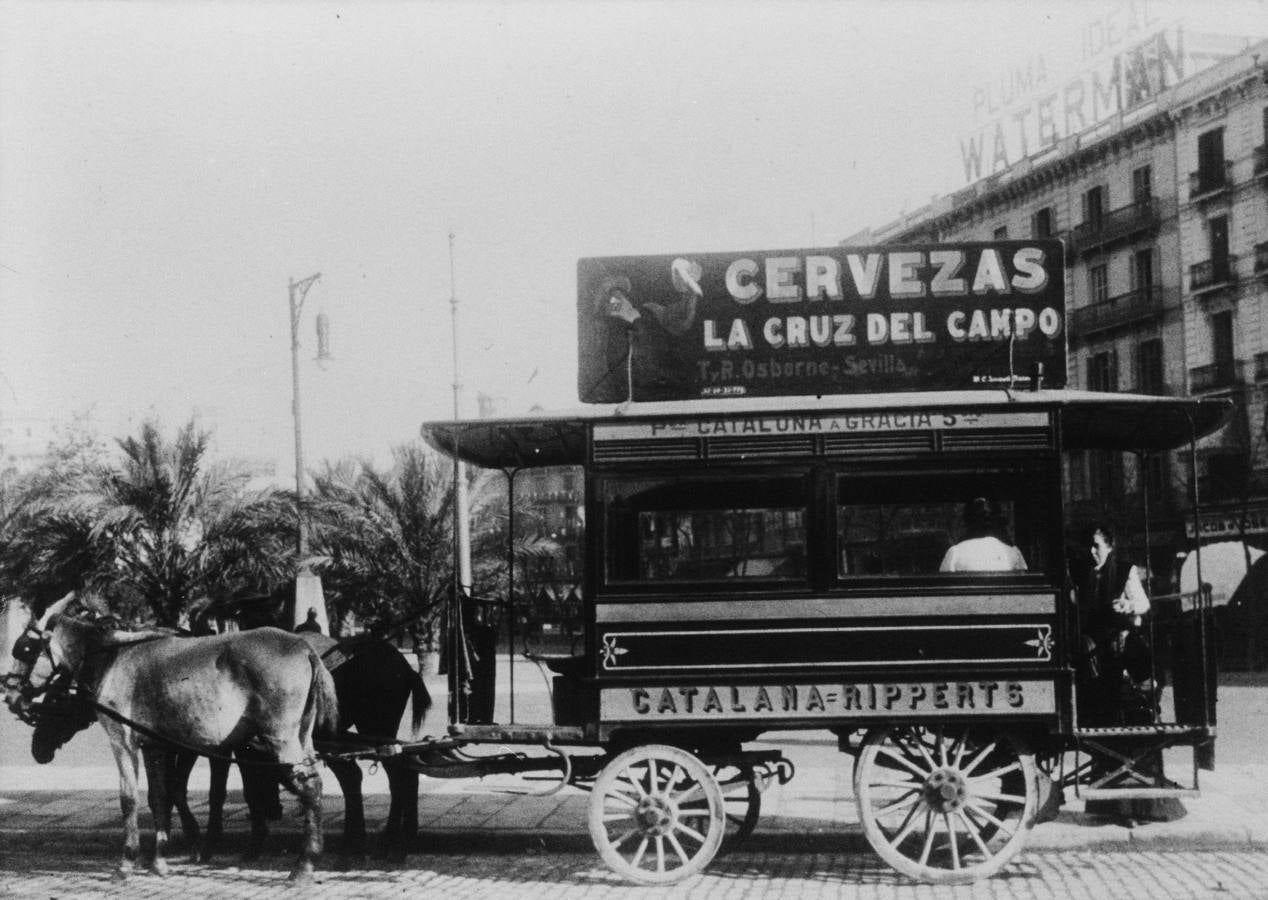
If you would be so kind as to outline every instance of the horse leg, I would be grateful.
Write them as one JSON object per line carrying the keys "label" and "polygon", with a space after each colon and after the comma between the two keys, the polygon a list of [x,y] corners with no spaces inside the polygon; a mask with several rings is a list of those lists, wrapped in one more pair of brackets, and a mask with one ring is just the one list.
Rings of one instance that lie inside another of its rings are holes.
{"label": "horse leg", "polygon": [[389,857],[398,860],[403,859],[409,847],[417,837],[418,825],[418,775],[403,758],[393,758],[383,763],[389,782],[390,804],[388,819],[382,837],[383,848]]}
{"label": "horse leg", "polygon": [[203,862],[210,862],[218,848],[223,836],[223,812],[227,791],[227,781],[230,764],[229,760],[222,757],[214,756],[209,758],[210,776],[208,821],[198,858]]}
{"label": "horse leg", "polygon": [[261,856],[269,833],[268,821],[282,817],[278,795],[278,784],[274,765],[265,761],[261,755],[239,750],[238,756],[240,773],[242,778],[244,799],[247,805],[251,829],[251,837],[245,859],[254,860]]}
{"label": "horse leg", "polygon": [[289,877],[294,882],[307,883],[312,881],[315,861],[319,858],[322,851],[323,834],[321,824],[322,785],[315,758],[310,752],[304,761],[293,765],[285,772],[282,781],[284,787],[298,796],[303,810],[303,841],[299,857]]}
{"label": "horse leg", "polygon": [[108,734],[120,777],[119,795],[125,838],[122,858],[114,876],[114,880],[125,880],[132,872],[139,854],[140,839],[137,818],[139,761],[137,745],[118,724],[110,720],[100,719]]}
{"label": "horse leg", "polygon": [[170,777],[169,768],[169,751],[155,747],[143,747],[142,751],[147,777],[149,807],[153,817],[155,836],[154,856],[151,868],[155,874],[162,876],[168,874],[168,865],[166,859],[166,847],[169,838],[171,811],[167,788]]}
{"label": "horse leg", "polygon": [[187,794],[189,777],[198,758],[196,754],[186,751],[178,751],[167,754],[168,759],[167,774],[167,791],[180,819],[185,843],[195,857],[200,840],[200,830],[199,825],[190,808]]}
{"label": "horse leg", "polygon": [[338,781],[344,798],[344,823],[342,852],[345,857],[364,857],[366,849],[366,832],[362,784],[363,775],[359,765],[355,761],[344,759],[330,759],[325,762]]}

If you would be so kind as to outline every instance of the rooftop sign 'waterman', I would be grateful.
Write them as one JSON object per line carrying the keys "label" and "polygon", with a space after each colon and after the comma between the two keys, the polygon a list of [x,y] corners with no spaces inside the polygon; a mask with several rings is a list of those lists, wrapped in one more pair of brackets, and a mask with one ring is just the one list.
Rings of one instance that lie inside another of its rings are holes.
{"label": "rooftop sign 'waterman'", "polygon": [[671,400],[718,396],[784,396],[983,387],[1027,376],[1041,363],[1046,386],[1065,384],[1064,252],[1059,241],[1037,240],[800,250],[581,259],[578,264],[579,396],[583,402]]}

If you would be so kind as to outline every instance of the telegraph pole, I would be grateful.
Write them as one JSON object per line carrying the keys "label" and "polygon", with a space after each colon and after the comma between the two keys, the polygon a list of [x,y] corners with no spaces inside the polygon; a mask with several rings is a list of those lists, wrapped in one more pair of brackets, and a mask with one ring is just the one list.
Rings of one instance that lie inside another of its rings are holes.
{"label": "telegraph pole", "polygon": [[293,399],[292,406],[294,425],[295,469],[298,522],[298,537],[297,548],[301,566],[308,553],[307,526],[302,506],[305,494],[304,465],[302,438],[302,419],[300,394],[299,341],[299,324],[304,300],[309,289],[321,277],[319,272],[299,282],[291,280],[289,284],[289,299],[293,388]]}
{"label": "telegraph pole", "polygon": [[[306,492],[302,438],[302,425],[299,366],[299,326],[303,305],[307,292],[320,277],[318,273],[297,282],[291,279],[289,283],[289,295],[293,388],[293,409],[295,454],[296,504],[298,532],[297,543],[298,567],[296,577],[294,603],[290,624],[292,628],[303,622],[309,608],[316,610],[323,633],[331,634],[320,579],[306,564],[308,553],[308,532],[304,502]],[[319,330],[319,355],[324,352],[324,344]]]}
{"label": "telegraph pole", "polygon": [[[470,551],[469,516],[465,466],[456,452],[454,458],[455,501],[454,506],[454,525],[458,558],[457,563],[457,580],[459,591],[464,595],[470,595],[472,581]],[[451,284],[451,310],[453,369],[453,413],[455,421],[461,418],[461,400],[462,384],[460,374],[458,336],[458,301],[456,290],[454,259],[454,247],[455,235],[451,232],[448,237]]]}

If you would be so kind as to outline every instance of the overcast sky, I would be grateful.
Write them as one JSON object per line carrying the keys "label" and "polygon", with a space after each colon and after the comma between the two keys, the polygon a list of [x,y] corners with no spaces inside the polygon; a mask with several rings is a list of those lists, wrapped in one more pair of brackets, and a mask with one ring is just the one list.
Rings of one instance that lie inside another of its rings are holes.
{"label": "overcast sky", "polygon": [[[127,434],[149,416],[172,429],[196,413],[223,454],[274,462],[281,480],[294,473],[287,281],[321,273],[303,308],[301,382],[307,462],[353,454],[386,461],[390,446],[417,437],[420,422],[452,413],[451,292],[459,299],[460,354],[468,413],[479,391],[506,399],[506,411],[576,406],[575,261],[583,257],[827,246],[965,184],[955,139],[972,125],[972,91],[1040,54],[1074,55],[1082,27],[1119,3],[976,2],[689,3],[0,2],[0,426],[39,433],[85,413],[104,438]],[[1151,15],[1200,12],[1224,30],[1264,33],[1265,5],[1247,2],[1151,4]],[[314,364],[316,315],[329,316],[334,360],[323,369]],[[451,283],[448,234],[455,234]]]}

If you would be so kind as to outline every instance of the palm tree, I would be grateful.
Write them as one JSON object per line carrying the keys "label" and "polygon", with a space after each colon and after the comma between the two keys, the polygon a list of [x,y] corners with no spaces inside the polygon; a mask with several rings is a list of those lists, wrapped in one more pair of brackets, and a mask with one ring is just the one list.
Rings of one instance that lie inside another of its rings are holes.
{"label": "palm tree", "polygon": [[[382,629],[399,622],[424,643],[434,639],[441,612],[453,586],[453,471],[448,461],[428,452],[420,443],[395,447],[392,467],[383,473],[367,462],[331,464],[316,476],[312,505],[314,524],[311,539],[315,554],[310,561],[322,574],[334,632],[350,612],[368,627]],[[476,592],[496,593],[504,584],[506,504],[495,473],[477,469],[470,479],[469,498],[473,538],[473,567]],[[516,540],[515,552],[518,560],[558,552],[554,543],[537,537]]]}
{"label": "palm tree", "polygon": [[102,594],[114,612],[135,623],[146,620],[160,626],[177,627],[196,601],[251,589],[263,592],[292,576],[294,565],[293,536],[294,508],[283,493],[248,490],[249,474],[239,467],[209,460],[210,433],[198,431],[191,420],[168,443],[154,422],[143,423],[139,435],[117,441],[123,457],[115,464],[94,465],[29,505],[17,529],[16,550],[5,555],[6,575],[66,583]]}

